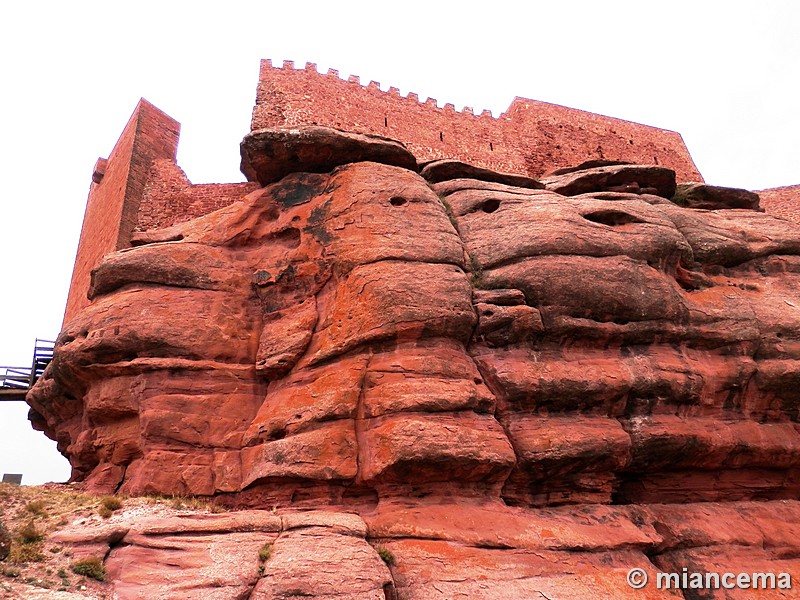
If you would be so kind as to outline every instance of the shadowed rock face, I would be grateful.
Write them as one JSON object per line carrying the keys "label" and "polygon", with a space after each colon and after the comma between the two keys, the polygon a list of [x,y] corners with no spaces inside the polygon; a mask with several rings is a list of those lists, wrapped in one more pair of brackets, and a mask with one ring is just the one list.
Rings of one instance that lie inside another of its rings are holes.
{"label": "shadowed rock face", "polygon": [[[226,208],[178,226],[141,235],[137,247],[106,256],[92,274],[91,305],[63,328],[49,369],[28,397],[34,423],[54,438],[73,465],[73,477],[97,492],[216,495],[219,502],[238,507],[346,507],[365,515],[372,537],[386,539],[399,560],[391,587],[407,598],[424,598],[432,586],[454,586],[449,567],[422,569],[427,564],[466,564],[473,574],[489,569],[507,597],[535,597],[518,574],[535,580],[567,556],[589,589],[619,570],[619,585],[604,583],[609,597],[622,597],[625,571],[661,551],[659,565],[750,565],[737,554],[721,559],[706,547],[736,541],[686,542],[705,533],[682,529],[685,518],[706,522],[686,508],[646,504],[710,502],[721,523],[732,510],[743,528],[760,500],[783,506],[782,526],[800,521],[795,499],[800,491],[800,226],[750,209],[701,210],[679,206],[666,199],[676,187],[661,167],[599,166],[555,176],[544,190],[464,177],[429,183],[410,168],[368,161],[340,164],[327,173],[303,173],[302,152],[292,157],[294,172]],[[626,527],[625,542],[565,541],[563,528],[549,551],[543,524],[534,537],[531,523],[565,516],[595,524],[618,520]],[[761,531],[740,545],[757,547],[759,561],[772,556]],[[388,590],[383,566],[371,558],[373,590]],[[246,143],[248,161],[276,173],[254,143]],[[392,144],[380,157],[396,152],[396,144],[376,138],[354,155],[368,159],[377,144]],[[578,590],[565,580],[551,580],[550,591]],[[483,597],[476,583],[460,589],[470,597]],[[355,537],[346,552],[364,550]],[[458,535],[449,531],[462,514]]]}

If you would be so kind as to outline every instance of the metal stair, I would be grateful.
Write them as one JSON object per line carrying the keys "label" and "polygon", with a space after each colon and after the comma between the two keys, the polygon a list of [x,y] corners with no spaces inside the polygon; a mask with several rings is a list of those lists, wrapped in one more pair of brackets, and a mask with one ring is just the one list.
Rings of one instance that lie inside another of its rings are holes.
{"label": "metal stair", "polygon": [[30,367],[6,367],[0,366],[0,401],[15,401],[24,400],[28,391],[36,382],[52,359],[55,342],[37,338],[35,344],[32,363]]}

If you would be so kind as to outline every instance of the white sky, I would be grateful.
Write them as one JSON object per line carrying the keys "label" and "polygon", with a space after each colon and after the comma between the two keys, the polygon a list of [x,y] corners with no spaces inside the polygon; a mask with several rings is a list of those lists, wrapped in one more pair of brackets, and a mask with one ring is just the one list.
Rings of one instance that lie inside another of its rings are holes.
{"label": "white sky", "polygon": [[[107,157],[139,98],[143,96],[183,124],[178,160],[193,183],[240,181],[238,143],[249,128],[260,59],[306,61],[349,74],[426,97],[500,114],[516,95],[561,104],[680,132],[707,183],[757,189],[800,183],[800,3],[795,1],[539,1],[443,2],[246,2],[227,1],[206,10],[204,2],[105,2],[5,2],[0,10],[0,171],[3,187],[0,239],[0,365],[29,365],[35,336],[54,339],[60,328],[93,165],[99,156]],[[70,471],[51,441],[30,429],[22,403],[0,403],[0,473],[23,472],[25,484],[66,479]]]}

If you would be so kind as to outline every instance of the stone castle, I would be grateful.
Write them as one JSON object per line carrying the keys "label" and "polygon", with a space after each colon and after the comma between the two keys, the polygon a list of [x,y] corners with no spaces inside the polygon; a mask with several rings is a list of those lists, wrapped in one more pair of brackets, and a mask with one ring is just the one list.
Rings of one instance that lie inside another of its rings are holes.
{"label": "stone castle", "polygon": [[[439,108],[433,98],[421,103],[414,92],[402,97],[394,86],[384,93],[374,80],[362,87],[357,76],[342,80],[335,69],[321,75],[311,63],[299,70],[288,60],[279,69],[266,59],[261,65],[251,129],[316,125],[392,138],[404,142],[419,162],[446,158],[462,160],[491,170],[539,177],[550,171],[594,159],[606,159],[667,166],[675,171],[679,181],[703,181],[679,133],[533,100],[515,98],[507,111],[495,119],[487,110],[476,116],[470,107],[458,112],[451,103]],[[97,160],[66,311],[65,321],[84,306],[90,271],[105,253],[131,246],[133,232],[159,228],[206,214],[236,201],[254,189],[254,183],[191,185],[176,163],[180,124],[143,99],[135,110],[108,159]],[[789,187],[762,193],[762,205],[785,218],[799,219],[800,206],[795,199],[800,189]]]}

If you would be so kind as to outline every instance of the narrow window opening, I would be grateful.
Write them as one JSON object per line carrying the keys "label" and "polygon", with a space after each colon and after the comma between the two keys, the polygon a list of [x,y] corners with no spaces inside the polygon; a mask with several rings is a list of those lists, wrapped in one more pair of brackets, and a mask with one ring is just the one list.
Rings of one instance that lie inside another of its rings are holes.
{"label": "narrow window opening", "polygon": [[440,141],[443,142],[443,134],[444,133],[440,132],[439,137],[440,137]]}
{"label": "narrow window opening", "polygon": [[388,127],[388,119],[386,116],[384,119],[384,126],[387,127]]}
{"label": "narrow window opening", "polygon": [[494,143],[490,142],[490,151],[493,151],[493,144]]}

